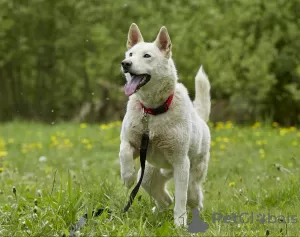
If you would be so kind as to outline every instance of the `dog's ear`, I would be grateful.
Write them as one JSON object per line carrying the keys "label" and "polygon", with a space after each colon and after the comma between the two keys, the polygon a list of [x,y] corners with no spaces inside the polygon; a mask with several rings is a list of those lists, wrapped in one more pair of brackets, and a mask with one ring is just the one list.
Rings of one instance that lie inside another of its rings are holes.
{"label": "dog's ear", "polygon": [[171,49],[172,45],[167,29],[165,26],[161,27],[161,28],[155,41],[155,43],[160,50],[162,52],[167,56],[169,57],[171,53]]}
{"label": "dog's ear", "polygon": [[132,23],[129,29],[128,36],[127,45],[127,49],[129,49],[135,45],[136,44],[140,42],[144,42],[143,38],[140,31],[138,27],[135,23]]}

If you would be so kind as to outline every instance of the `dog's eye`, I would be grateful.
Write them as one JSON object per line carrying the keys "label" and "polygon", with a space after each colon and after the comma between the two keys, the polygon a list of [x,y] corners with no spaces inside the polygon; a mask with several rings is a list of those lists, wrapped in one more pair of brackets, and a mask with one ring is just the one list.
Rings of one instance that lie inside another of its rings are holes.
{"label": "dog's eye", "polygon": [[144,54],[144,56],[142,57],[146,58],[150,58],[152,56],[148,54]]}
{"label": "dog's eye", "polygon": [[129,53],[130,58],[132,55],[132,53]]}

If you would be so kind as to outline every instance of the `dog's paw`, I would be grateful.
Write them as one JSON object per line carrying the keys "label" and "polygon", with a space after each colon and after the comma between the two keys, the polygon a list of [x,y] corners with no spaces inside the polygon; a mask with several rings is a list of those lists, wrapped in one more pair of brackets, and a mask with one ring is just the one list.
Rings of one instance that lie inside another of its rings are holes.
{"label": "dog's paw", "polygon": [[135,177],[135,172],[133,171],[134,172],[130,172],[122,173],[121,176],[124,184],[127,188],[131,188],[132,187],[134,183],[136,178]]}
{"label": "dog's paw", "polygon": [[187,215],[186,213],[178,217],[174,217],[174,224],[179,227],[186,227],[187,225]]}

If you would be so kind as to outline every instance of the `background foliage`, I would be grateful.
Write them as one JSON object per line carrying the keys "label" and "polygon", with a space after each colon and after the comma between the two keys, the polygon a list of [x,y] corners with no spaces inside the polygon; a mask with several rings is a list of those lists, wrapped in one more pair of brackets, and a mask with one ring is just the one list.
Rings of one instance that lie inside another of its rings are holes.
{"label": "background foliage", "polygon": [[220,0],[208,1],[192,1],[174,0],[171,5],[168,1],[106,0],[57,0],[53,1],[39,0],[0,0],[0,120],[9,120],[17,118],[51,121],[76,119],[94,121],[122,118],[126,101],[122,88],[124,80],[120,72],[120,63],[124,55],[126,39],[129,26],[133,21],[138,24],[146,41],[154,40],[161,25],[167,25],[173,44],[173,55],[181,81],[187,86],[193,98],[194,88],[194,77],[200,65],[204,65],[212,84],[212,96],[214,100],[212,120],[223,120],[230,119],[242,122],[257,119],[269,119],[290,125],[300,121],[300,2],[296,0],[257,1],[224,1]]}

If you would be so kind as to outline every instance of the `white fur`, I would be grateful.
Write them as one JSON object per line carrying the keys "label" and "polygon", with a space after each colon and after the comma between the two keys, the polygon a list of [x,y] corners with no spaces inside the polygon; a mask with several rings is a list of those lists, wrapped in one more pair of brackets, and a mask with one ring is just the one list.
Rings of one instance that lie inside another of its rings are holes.
{"label": "white fur", "polygon": [[[153,108],[161,106],[174,90],[174,98],[168,111],[162,114],[154,116],[148,115],[149,122],[150,140],[148,148],[145,174],[142,184],[144,190],[153,197],[159,210],[166,208],[172,203],[173,199],[165,187],[166,182],[173,177],[175,186],[175,196],[174,221],[176,225],[187,225],[186,204],[192,209],[196,208],[203,209],[203,197],[201,184],[206,175],[209,160],[210,140],[210,132],[206,122],[210,112],[210,84],[206,75],[201,67],[196,77],[196,93],[195,100],[193,105],[183,84],[177,82],[178,78],[175,66],[171,56],[171,41],[166,28],[162,27],[154,43],[145,43],[137,26],[133,23],[129,31],[127,46],[126,59],[132,62],[131,74],[151,74],[151,80],[139,90],[129,97],[126,114],[122,124],[120,152],[119,154],[121,170],[121,176],[125,185],[129,188],[133,185],[136,178],[134,159],[138,157],[141,137],[143,130],[142,118],[143,112],[140,103],[141,101],[146,107]],[[125,73],[126,80],[130,82],[131,78],[129,73]],[[152,58],[143,58],[144,53],[150,54]]]}

